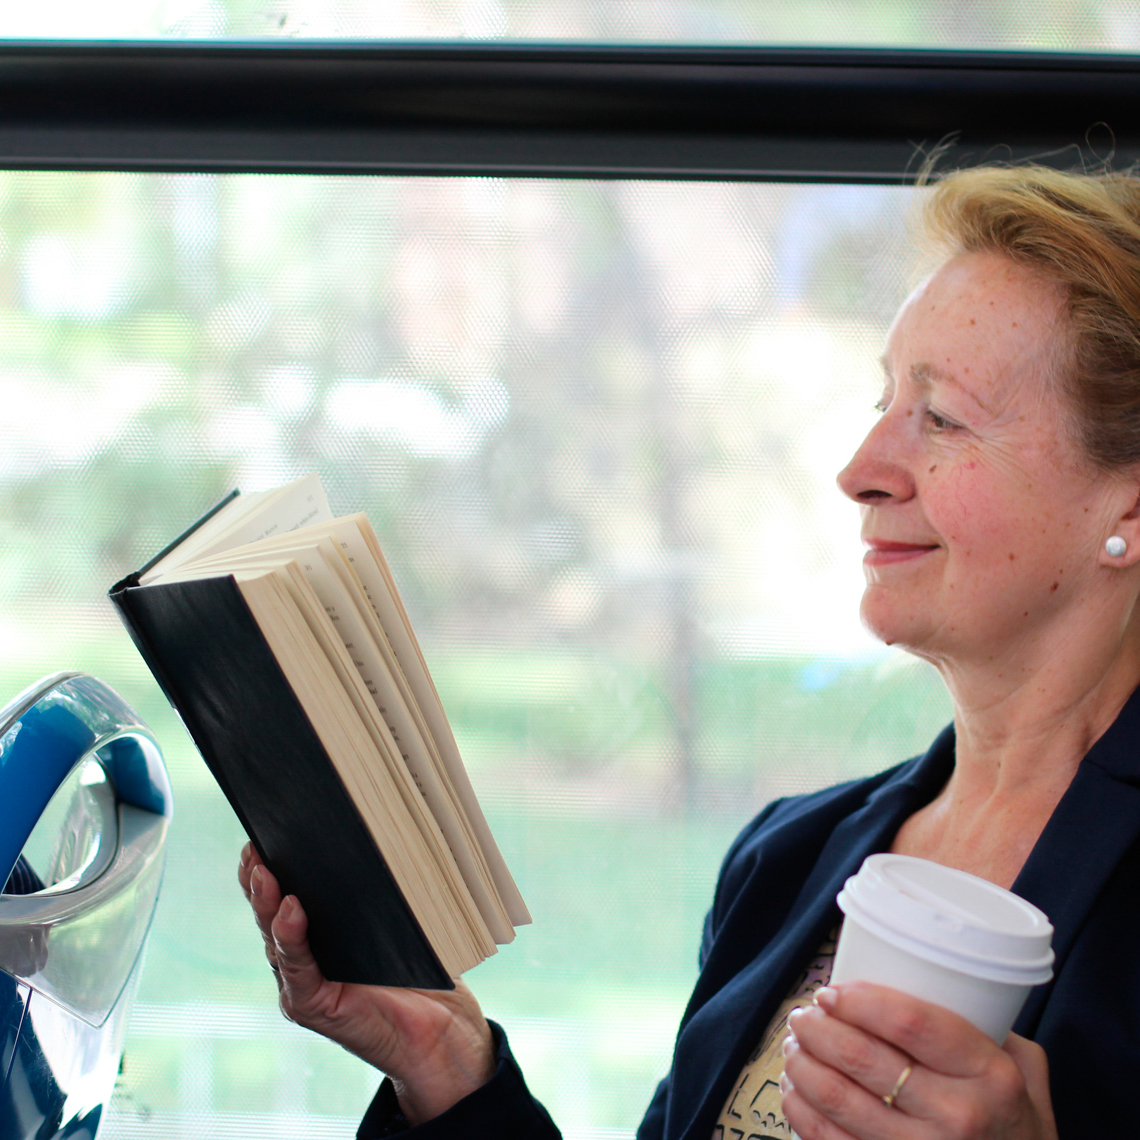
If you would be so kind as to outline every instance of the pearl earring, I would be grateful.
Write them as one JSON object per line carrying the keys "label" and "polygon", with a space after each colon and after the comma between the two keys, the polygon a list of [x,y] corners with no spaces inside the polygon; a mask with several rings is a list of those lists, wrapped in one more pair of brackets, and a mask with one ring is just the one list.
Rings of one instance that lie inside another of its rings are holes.
{"label": "pearl earring", "polygon": [[1106,552],[1112,557],[1120,557],[1124,555],[1127,549],[1127,543],[1125,539],[1118,535],[1113,535],[1106,540],[1105,545]]}

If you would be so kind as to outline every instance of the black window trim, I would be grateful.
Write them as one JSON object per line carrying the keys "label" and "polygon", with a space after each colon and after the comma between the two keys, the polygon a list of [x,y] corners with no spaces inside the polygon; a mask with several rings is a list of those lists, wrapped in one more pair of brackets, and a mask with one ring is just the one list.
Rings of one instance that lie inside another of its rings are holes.
{"label": "black window trim", "polygon": [[32,169],[838,181],[889,183],[907,180],[930,147],[951,136],[946,165],[1031,158],[1067,168],[1110,160],[1117,169],[1140,160],[1140,56],[1061,53],[574,44],[517,42],[173,41],[148,42],[0,41],[0,168]]}

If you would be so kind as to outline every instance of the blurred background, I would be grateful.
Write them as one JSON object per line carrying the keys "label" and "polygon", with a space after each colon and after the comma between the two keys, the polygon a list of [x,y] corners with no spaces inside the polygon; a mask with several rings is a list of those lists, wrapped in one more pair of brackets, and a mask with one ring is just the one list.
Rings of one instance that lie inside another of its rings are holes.
{"label": "blurred background", "polygon": [[197,38],[207,37],[512,38],[711,43],[815,44],[1076,50],[1130,50],[1140,46],[1140,11],[1132,0],[750,0],[106,0],[97,6],[86,0],[55,0],[49,5],[2,5],[0,32],[5,37],[36,36],[98,38],[167,36]]}
{"label": "blurred background", "polygon": [[857,515],[832,480],[872,419],[883,330],[906,282],[905,189],[754,185],[0,173],[0,660],[8,693],[59,667],[87,668],[119,689],[155,727],[170,764],[177,802],[168,875],[129,1045],[122,1094],[103,1136],[350,1135],[376,1076],[328,1043],[291,1030],[274,1011],[276,991],[233,877],[242,831],[103,596],[233,485],[253,491],[317,469],[338,512],[366,509],[381,536],[494,831],[534,913],[534,926],[468,978],[490,1013],[507,1025],[532,1082],[572,1137],[627,1135],[670,1055],[673,1029],[695,975],[699,929],[719,860],[736,830],[769,799],[882,768],[922,748],[948,714],[932,673],[874,644],[857,623],[861,578]]}
{"label": "blurred background", "polygon": [[[7,694],[58,668],[86,668],[119,689],[155,727],[169,760],[177,800],[168,874],[106,1138],[351,1137],[378,1080],[361,1062],[280,1019],[271,977],[234,878],[241,828],[117,622],[104,593],[230,488],[263,489],[316,469],[338,512],[366,509],[381,536],[491,824],[536,922],[467,979],[490,1014],[505,1024],[532,1086],[572,1140],[630,1137],[669,1059],[719,861],[736,831],[769,800],[878,770],[923,749],[950,713],[934,672],[872,641],[856,618],[862,583],[857,515],[833,481],[873,419],[885,329],[914,276],[906,229],[915,191],[874,186],[0,172],[0,686]],[[200,36],[512,37],[1127,50],[1140,44],[1140,10],[1130,3],[804,3],[523,0],[345,0],[71,3],[0,9],[0,36]]]}

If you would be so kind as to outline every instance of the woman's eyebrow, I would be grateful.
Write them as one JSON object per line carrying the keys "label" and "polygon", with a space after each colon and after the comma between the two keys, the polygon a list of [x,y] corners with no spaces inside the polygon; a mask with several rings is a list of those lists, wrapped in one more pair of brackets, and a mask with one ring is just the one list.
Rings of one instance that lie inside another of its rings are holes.
{"label": "woman's eyebrow", "polygon": [[913,383],[924,388],[928,388],[936,381],[950,385],[969,398],[990,416],[996,413],[976,393],[966,386],[951,373],[925,362],[916,362],[910,366],[909,375]]}

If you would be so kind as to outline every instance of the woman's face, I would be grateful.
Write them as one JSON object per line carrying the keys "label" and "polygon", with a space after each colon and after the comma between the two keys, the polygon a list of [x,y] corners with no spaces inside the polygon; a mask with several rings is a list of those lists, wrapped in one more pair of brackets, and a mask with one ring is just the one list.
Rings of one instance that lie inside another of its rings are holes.
{"label": "woman's face", "polygon": [[933,660],[1001,660],[1056,630],[1060,618],[1090,605],[1094,576],[1118,572],[1103,566],[1103,543],[1135,498],[1135,487],[1093,470],[1066,426],[1068,408],[1049,380],[1049,368],[1060,350],[1054,331],[1063,318],[1061,292],[1000,255],[975,253],[954,257],[908,298],[890,330],[885,357],[886,377],[881,418],[838,479],[841,489],[861,506],[867,586],[862,603],[863,621],[874,634]]}

